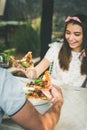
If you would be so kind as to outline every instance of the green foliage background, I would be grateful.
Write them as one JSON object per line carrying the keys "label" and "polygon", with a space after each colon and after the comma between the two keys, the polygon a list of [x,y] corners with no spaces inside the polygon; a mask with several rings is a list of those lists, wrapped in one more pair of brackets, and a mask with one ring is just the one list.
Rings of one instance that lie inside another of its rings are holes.
{"label": "green foliage background", "polygon": [[34,29],[31,25],[32,24],[28,24],[24,26],[18,28],[15,33],[12,41],[11,42],[11,47],[16,48],[16,51],[19,53],[23,53],[21,54],[25,53],[24,54],[28,52],[29,51],[30,51],[34,54],[32,55],[36,57],[40,55],[40,43],[38,31]]}

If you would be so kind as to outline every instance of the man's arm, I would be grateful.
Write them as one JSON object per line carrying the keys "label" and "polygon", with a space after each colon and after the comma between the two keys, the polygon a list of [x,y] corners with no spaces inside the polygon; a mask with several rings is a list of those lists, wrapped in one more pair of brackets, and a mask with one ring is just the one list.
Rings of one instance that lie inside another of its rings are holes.
{"label": "man's arm", "polygon": [[56,89],[54,88],[56,92],[57,93],[54,95],[58,95],[54,97],[53,104],[51,108],[43,115],[42,116],[28,100],[27,102],[23,108],[12,117],[13,120],[17,122],[17,123],[23,127],[28,130],[53,130],[60,117],[61,108],[63,103],[63,99],[62,94],[60,89]]}

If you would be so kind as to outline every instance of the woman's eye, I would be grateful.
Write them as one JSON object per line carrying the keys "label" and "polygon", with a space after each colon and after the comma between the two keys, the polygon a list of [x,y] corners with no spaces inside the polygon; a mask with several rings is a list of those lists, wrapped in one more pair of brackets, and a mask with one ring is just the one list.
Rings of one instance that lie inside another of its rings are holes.
{"label": "woman's eye", "polygon": [[80,36],[80,33],[75,33],[75,36]]}
{"label": "woman's eye", "polygon": [[67,34],[70,34],[70,32],[68,31],[64,32]]}

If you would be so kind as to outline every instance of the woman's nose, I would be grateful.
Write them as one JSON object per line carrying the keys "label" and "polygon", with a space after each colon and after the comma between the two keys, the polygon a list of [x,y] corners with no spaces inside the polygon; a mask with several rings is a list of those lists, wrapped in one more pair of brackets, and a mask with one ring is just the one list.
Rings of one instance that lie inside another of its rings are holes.
{"label": "woman's nose", "polygon": [[74,38],[73,34],[72,36],[71,34],[69,37],[69,40],[73,40]]}

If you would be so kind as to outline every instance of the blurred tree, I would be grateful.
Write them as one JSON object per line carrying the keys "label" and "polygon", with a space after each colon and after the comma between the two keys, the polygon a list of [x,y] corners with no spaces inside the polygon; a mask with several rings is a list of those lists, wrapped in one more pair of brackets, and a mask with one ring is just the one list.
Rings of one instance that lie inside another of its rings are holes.
{"label": "blurred tree", "polygon": [[42,59],[48,49],[48,44],[51,43],[51,39],[52,29],[52,23],[53,9],[54,0],[43,0],[42,3],[42,11],[41,26],[41,34],[40,32],[41,36],[40,35],[41,43],[41,57]]}
{"label": "blurred tree", "polygon": [[4,16],[4,20],[22,20],[26,19],[27,11],[27,5],[26,0],[14,0],[16,1],[12,0],[7,0],[6,5]]}
{"label": "blurred tree", "polygon": [[64,23],[65,25],[64,21],[67,16],[75,14],[82,13],[87,15],[87,3],[85,0],[84,2],[81,0],[63,0],[65,1],[59,0],[54,0],[54,13],[55,19],[54,23],[55,25],[54,30],[57,32],[62,31],[63,27],[64,29]]}
{"label": "blurred tree", "polygon": [[35,18],[39,16],[40,16],[41,10],[41,6],[40,6],[42,2],[42,0],[36,0],[38,1],[32,0],[7,0],[6,4],[5,11],[3,18],[5,20],[25,20],[29,19],[29,20],[33,18]]}

